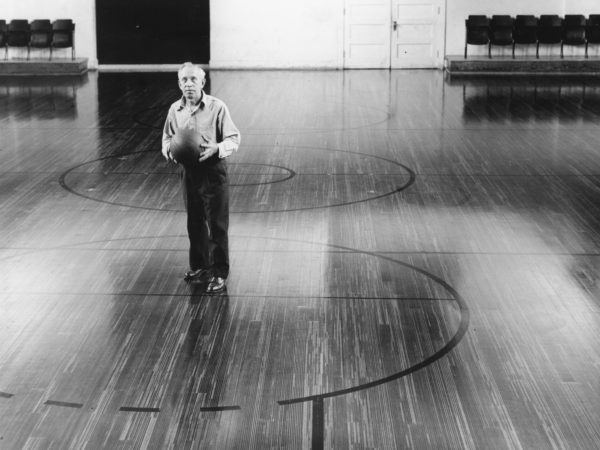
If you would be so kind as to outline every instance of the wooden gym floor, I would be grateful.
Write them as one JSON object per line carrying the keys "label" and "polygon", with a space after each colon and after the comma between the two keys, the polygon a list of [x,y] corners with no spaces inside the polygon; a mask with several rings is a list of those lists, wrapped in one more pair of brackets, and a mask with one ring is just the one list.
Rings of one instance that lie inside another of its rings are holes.
{"label": "wooden gym floor", "polygon": [[160,157],[161,127],[169,104],[179,97],[175,74],[91,74],[74,78],[4,78],[0,80],[0,311],[0,448],[13,449],[525,449],[592,449],[600,443],[600,80],[574,78],[447,79],[438,71],[211,71],[207,90],[226,101],[243,137],[239,152],[230,158],[232,271],[226,294],[203,296],[202,285],[186,284],[180,277],[187,268],[187,240],[177,170]]}

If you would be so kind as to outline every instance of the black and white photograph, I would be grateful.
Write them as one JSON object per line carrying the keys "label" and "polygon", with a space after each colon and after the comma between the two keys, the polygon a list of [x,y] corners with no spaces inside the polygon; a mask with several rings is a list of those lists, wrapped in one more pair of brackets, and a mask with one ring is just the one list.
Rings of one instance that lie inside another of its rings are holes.
{"label": "black and white photograph", "polygon": [[594,450],[600,448],[600,3],[594,0],[301,0],[53,0],[3,0],[0,9],[0,450]]}

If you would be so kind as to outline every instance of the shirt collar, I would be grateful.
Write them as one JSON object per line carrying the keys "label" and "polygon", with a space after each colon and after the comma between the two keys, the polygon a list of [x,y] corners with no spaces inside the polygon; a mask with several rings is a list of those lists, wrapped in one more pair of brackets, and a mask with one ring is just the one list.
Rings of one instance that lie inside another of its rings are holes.
{"label": "shirt collar", "polygon": [[[199,108],[204,108],[205,104],[205,96],[204,91],[202,91],[201,96],[198,102],[194,105],[192,113],[193,112],[194,112]],[[180,111],[186,106],[187,102],[186,96],[182,96],[179,106],[177,110]]]}

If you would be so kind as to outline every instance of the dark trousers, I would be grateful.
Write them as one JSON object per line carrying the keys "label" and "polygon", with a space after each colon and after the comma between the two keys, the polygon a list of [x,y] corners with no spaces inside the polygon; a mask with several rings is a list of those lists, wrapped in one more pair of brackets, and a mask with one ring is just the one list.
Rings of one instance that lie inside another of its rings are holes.
{"label": "dark trousers", "polygon": [[226,164],[225,160],[214,157],[197,166],[185,168],[182,173],[182,183],[187,215],[187,229],[190,243],[189,258],[190,268],[194,270],[203,269],[210,269],[214,276],[227,278],[229,270],[228,235],[229,213],[229,189]]}

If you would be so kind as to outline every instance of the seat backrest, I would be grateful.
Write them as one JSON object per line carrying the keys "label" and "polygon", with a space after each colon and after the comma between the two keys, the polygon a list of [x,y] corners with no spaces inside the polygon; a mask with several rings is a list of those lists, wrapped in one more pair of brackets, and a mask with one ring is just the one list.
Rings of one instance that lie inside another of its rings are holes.
{"label": "seat backrest", "polygon": [[596,43],[594,44],[600,43],[600,14],[595,15],[590,15],[587,21],[586,33],[586,37],[589,43]]}
{"label": "seat backrest", "polygon": [[50,20],[43,19],[41,20],[35,20],[30,23],[30,32],[29,43],[30,47],[49,47],[51,42],[52,34],[52,28]]}
{"label": "seat backrest", "polygon": [[490,25],[492,29],[507,28],[512,28],[514,22],[512,17],[508,15],[493,15],[491,20]]}
{"label": "seat backrest", "polygon": [[600,26],[600,14],[593,14],[589,16],[587,23],[588,26],[592,27],[596,27]]}
{"label": "seat backrest", "polygon": [[537,27],[538,25],[538,20],[535,16],[531,15],[518,15],[516,16],[515,25],[516,27],[521,28]]}
{"label": "seat backrest", "polygon": [[55,48],[66,48],[70,47],[73,48],[73,56],[74,54],[74,32],[75,26],[74,22],[70,19],[58,19],[53,22],[52,27],[53,28],[51,46]]}
{"label": "seat backrest", "polygon": [[70,19],[58,19],[53,22],[52,27],[53,30],[56,31],[72,32],[74,29],[74,24],[72,20]]}
{"label": "seat backrest", "polygon": [[0,46],[4,47],[5,45],[6,47],[7,40],[8,28],[5,20],[0,20]]}
{"label": "seat backrest", "polygon": [[52,26],[50,20],[44,19],[40,19],[36,20],[33,20],[30,24],[30,30],[33,32],[48,32],[52,31]]}
{"label": "seat backrest", "polygon": [[24,47],[29,45],[29,23],[27,20],[19,19],[12,19],[8,26],[7,39],[7,45],[17,47]]}
{"label": "seat backrest", "polygon": [[514,33],[515,37],[515,42],[521,44],[535,44],[538,40],[538,20],[535,16],[531,15],[517,15],[515,21]]}
{"label": "seat backrest", "polygon": [[557,15],[541,15],[539,21],[539,25],[540,27],[549,28],[562,28],[563,22],[562,18],[561,18]]}
{"label": "seat backrest", "polygon": [[29,24],[28,20],[22,19],[15,19],[11,20],[8,26],[8,31],[18,32],[21,31],[29,31]]}
{"label": "seat backrest", "polygon": [[566,28],[582,28],[586,27],[586,21],[585,16],[581,15],[565,15],[563,26]]}
{"label": "seat backrest", "polygon": [[481,28],[488,27],[490,22],[488,17],[484,15],[469,15],[467,19],[466,24],[468,28]]}

